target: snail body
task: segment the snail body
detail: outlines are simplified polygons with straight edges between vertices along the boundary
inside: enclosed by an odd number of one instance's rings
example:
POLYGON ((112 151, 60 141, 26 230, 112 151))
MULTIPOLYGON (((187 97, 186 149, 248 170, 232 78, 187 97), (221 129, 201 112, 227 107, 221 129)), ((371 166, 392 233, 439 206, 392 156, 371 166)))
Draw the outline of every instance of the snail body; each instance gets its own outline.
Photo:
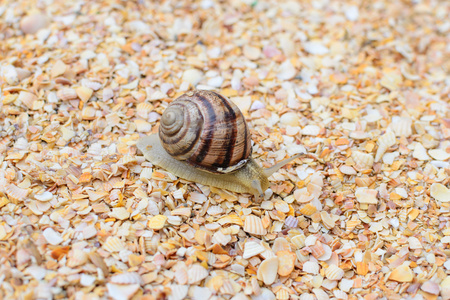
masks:
POLYGON ((280 168, 298 157, 299 155, 294 156, 266 169, 260 167, 251 156, 251 138, 246 121, 237 106, 219 94, 209 91, 195 91, 183 95, 171 103, 162 115, 159 132, 143 138, 137 142, 137 147, 150 162, 165 169, 176 176, 205 185, 221 188, 240 193, 250 193, 259 198, 269 186, 268 177, 280 168))

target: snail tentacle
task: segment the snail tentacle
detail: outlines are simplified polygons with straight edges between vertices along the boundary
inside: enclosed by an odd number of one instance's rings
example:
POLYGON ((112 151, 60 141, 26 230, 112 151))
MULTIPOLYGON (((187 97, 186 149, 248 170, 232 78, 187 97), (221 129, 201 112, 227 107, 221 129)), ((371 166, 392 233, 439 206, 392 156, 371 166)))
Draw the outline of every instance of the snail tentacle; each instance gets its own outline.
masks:
POLYGON ((272 174, 276 172, 281 168, 287 164, 291 162, 301 156, 305 154, 301 153, 299 154, 297 154, 278 163, 271 167, 264 169, 264 171, 263 171, 266 177, 270 177, 272 174))
POLYGON ((258 194, 256 193, 254 194, 255 198, 262 198, 264 197, 264 193, 261 186, 261 182, 255 179, 253 181, 252 179, 251 185, 258 193, 258 194))

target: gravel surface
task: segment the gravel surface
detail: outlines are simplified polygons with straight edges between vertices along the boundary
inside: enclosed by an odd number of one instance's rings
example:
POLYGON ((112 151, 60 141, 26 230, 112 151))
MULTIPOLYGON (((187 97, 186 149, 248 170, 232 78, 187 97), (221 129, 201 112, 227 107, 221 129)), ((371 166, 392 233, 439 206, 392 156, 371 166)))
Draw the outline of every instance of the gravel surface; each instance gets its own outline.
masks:
POLYGON ((17 1, 5 0, 0 6, 0 299, 200 299, 266 300, 275 299, 325 300, 330 299, 450 299, 450 17, 450 1, 398 1, 233 1, 17 1), (263 200, 182 180, 147 161, 135 146, 138 138, 157 132, 162 112, 173 99, 193 89, 215 90, 237 104, 248 122, 253 140, 253 158, 265 168, 297 153, 309 153, 273 174, 263 200))

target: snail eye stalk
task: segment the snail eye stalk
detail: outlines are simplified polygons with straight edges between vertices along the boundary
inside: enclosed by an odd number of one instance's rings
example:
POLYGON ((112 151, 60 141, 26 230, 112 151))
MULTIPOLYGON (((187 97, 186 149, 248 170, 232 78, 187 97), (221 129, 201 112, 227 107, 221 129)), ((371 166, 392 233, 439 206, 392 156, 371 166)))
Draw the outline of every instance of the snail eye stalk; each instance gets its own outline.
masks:
POLYGON ((278 163, 271 167, 264 170, 264 174, 266 177, 270 177, 273 173, 277 172, 280 168, 294 160, 304 154, 301 153, 296 155, 295 155, 278 163))
POLYGON ((255 198, 263 198, 264 196, 264 191, 263 193, 262 188, 260 182, 257 180, 253 180, 251 183, 251 185, 254 189, 258 191, 259 195, 255 193, 255 198))

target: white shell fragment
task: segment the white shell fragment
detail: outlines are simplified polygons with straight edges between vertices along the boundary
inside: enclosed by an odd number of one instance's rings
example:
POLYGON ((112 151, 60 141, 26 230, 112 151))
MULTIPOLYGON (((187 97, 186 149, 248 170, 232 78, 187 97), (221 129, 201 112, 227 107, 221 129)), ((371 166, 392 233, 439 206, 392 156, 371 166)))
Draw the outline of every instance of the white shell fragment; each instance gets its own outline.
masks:
POLYGON ((303 264, 303 271, 310 274, 316 275, 320 272, 319 271, 320 268, 318 263, 313 261, 308 261, 303 264))
POLYGON ((189 69, 183 72, 182 81, 187 82, 191 84, 195 87, 201 81, 203 77, 203 73, 200 70, 196 69, 189 69))
POLYGON ((171 285, 170 288, 171 290, 171 294, 170 294, 168 299, 171 300, 181 300, 186 298, 188 292, 189 286, 185 285, 171 285))
POLYGON ((447 152, 442 149, 430 149, 428 152, 429 155, 434 159, 442 161, 446 161, 446 160, 450 159, 450 152, 447 152))
POLYGON ((319 135, 320 131, 320 127, 316 125, 306 125, 301 131, 303 135, 314 136, 315 136, 319 135))
POLYGON ((423 247, 419 240, 415 237, 409 237, 408 240, 409 245, 410 249, 423 249, 423 247))
POLYGON ((364 170, 372 168, 374 161, 373 155, 359 151, 356 151, 352 153, 352 156, 351 156, 355 163, 358 170, 364 170))
POLYGON ((114 97, 114 91, 110 88, 106 88, 103 90, 102 97, 103 101, 106 101, 114 97))
POLYGON ((112 237, 108 237, 106 241, 103 245, 103 248, 108 251, 111 252, 117 252, 121 251, 126 248, 125 247, 124 243, 121 240, 121 239, 116 236, 112 237))
POLYGON ((72 100, 74 100, 78 98, 78 95, 75 89, 71 88, 66 88, 59 90, 57 93, 58 98, 65 101, 72 100))
POLYGON ((243 52, 244 56, 251 60, 255 60, 259 58, 261 54, 261 50, 260 48, 247 45, 246 44, 243 48, 243 52))
POLYGON ((189 284, 194 284, 198 283, 204 279, 208 276, 208 272, 205 268, 198 264, 196 264, 189 268, 188 273, 188 280, 189 284))
POLYGON ((402 137, 400 136, 409 137, 412 133, 412 122, 411 118, 394 116, 391 123, 388 127, 395 133, 397 137, 402 137))
POLYGON ((265 235, 268 231, 265 229, 261 220, 258 216, 250 215, 245 218, 244 225, 244 231, 255 235, 265 235))
POLYGON ((288 60, 287 60, 281 64, 279 68, 279 72, 277 76, 280 80, 289 80, 293 78, 294 78, 297 73, 297 71, 290 61, 288 60))
POLYGON ((60 234, 55 231, 55 230, 51 228, 48 228, 43 231, 43 234, 47 242, 52 245, 57 245, 64 241, 64 240, 60 235, 60 234))
POLYGON ((450 202, 450 189, 440 183, 433 183, 430 188, 430 195, 435 199, 442 202, 450 202))
POLYGON ((19 76, 17 71, 15 67, 11 65, 1 66, 1 73, 0 73, 4 80, 10 85, 15 85, 19 83, 19 76))
POLYGON ((363 187, 359 187, 361 188, 357 188, 355 195, 358 202, 366 204, 376 204, 378 203, 377 196, 378 192, 376 190, 370 189, 363 187))
POLYGON ((50 192, 46 191, 41 194, 38 194, 34 196, 34 198, 40 201, 45 202, 51 200, 53 198, 53 194, 50 192))
POLYGON ((344 275, 344 271, 336 265, 332 264, 327 268, 325 270, 325 275, 328 279, 333 280, 341 280, 344 275))
POLYGON ((346 18, 350 21, 354 21, 358 20, 359 16, 359 11, 357 6, 351 5, 345 9, 345 14, 346 18))
POLYGON ((267 259, 262 262, 259 267, 257 272, 257 276, 258 280, 260 280, 264 282, 264 284, 268 285, 272 284, 275 280, 277 276, 278 264, 278 259, 276 256, 267 259))
POLYGON ((419 160, 423 161, 431 159, 430 158, 430 156, 428 155, 426 150, 424 146, 420 143, 416 143, 415 146, 413 154, 413 157, 418 159, 419 160))
POLYGON ((99 90, 104 86, 99 82, 87 79, 82 79, 81 81, 81 85, 90 89, 94 91, 97 91, 99 90))
POLYGON ((396 138, 394 133, 391 131, 387 131, 386 133, 379 138, 377 142, 378 146, 378 147, 375 158, 375 162, 378 162, 389 147, 393 146, 396 142, 396 138))
POLYGON ((303 45, 306 52, 307 52, 314 55, 323 55, 328 53, 329 51, 329 49, 319 42, 318 42, 312 41, 314 42, 308 42, 303 45))
POLYGON ((137 292, 140 287, 140 284, 121 285, 109 283, 107 283, 106 286, 110 297, 115 300, 126 300, 131 299, 132 296, 137 292))
POLYGON ((283 125, 298 126, 299 124, 299 119, 298 115, 294 112, 287 112, 280 117, 280 123, 285 124, 283 125))
POLYGON ((13 184, 10 184, 5 187, 5 191, 8 197, 13 200, 16 201, 21 201, 25 200, 29 193, 29 190, 21 188, 13 184))
POLYGON ((138 274, 135 272, 124 272, 126 273, 122 273, 112 276, 110 281, 112 282, 110 283, 121 284, 142 284, 142 279, 139 274, 138 274))
POLYGON ((48 17, 42 14, 37 13, 35 14, 31 14, 21 19, 20 24, 20 29, 26 34, 33 34, 46 27, 50 24, 49 23, 48 17))
POLYGON ((244 259, 247 259, 254 256, 259 254, 265 251, 266 249, 262 246, 259 243, 250 241, 249 243, 248 241, 245 245, 243 256, 244 259))

